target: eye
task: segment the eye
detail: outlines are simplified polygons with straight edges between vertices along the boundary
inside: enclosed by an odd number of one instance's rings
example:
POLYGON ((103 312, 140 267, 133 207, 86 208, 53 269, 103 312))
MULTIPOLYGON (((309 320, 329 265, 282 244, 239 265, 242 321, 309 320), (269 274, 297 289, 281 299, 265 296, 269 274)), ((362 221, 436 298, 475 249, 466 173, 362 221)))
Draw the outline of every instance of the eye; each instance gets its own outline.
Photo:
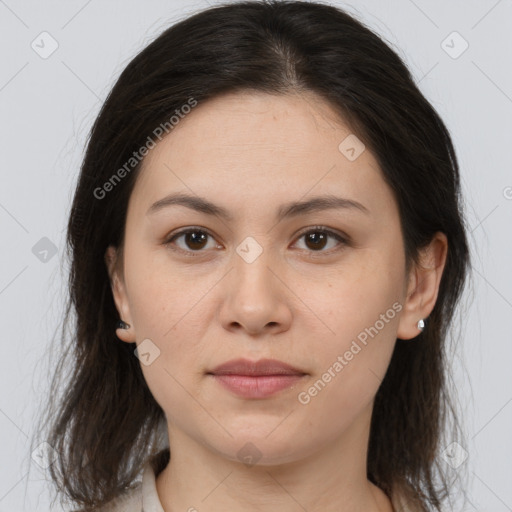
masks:
MULTIPOLYGON (((208 248, 208 237, 213 238, 208 232, 201 228, 191 227, 174 234, 163 245, 170 246, 172 250, 177 250, 186 253, 187 256, 196 256, 191 253, 200 253, 204 249, 208 248), (182 238, 183 246, 175 242, 182 238)), ((306 251, 313 252, 330 253, 335 251, 328 251, 324 250, 327 245, 329 239, 334 239, 343 247, 349 243, 349 238, 341 235, 322 226, 316 226, 303 232, 299 236, 299 240, 305 237, 306 251)), ((213 248, 221 248, 218 244, 212 243, 213 248)))
MULTIPOLYGON (((325 252, 329 253, 334 251, 323 250, 328 244, 328 238, 333 239, 339 242, 338 245, 344 245, 348 244, 348 237, 345 237, 322 226, 315 226, 314 228, 310 228, 299 236, 299 240, 305 237, 305 244, 307 249, 311 249, 312 252, 325 252)), ((333 247, 337 247, 335 243, 333 247)))
POLYGON ((205 248, 206 244, 207 238, 212 236, 207 232, 200 228, 188 228, 175 234, 163 244, 168 245, 172 245, 174 241, 183 238, 184 243, 186 247, 181 247, 177 244, 179 250, 187 252, 200 252, 201 249, 205 248))

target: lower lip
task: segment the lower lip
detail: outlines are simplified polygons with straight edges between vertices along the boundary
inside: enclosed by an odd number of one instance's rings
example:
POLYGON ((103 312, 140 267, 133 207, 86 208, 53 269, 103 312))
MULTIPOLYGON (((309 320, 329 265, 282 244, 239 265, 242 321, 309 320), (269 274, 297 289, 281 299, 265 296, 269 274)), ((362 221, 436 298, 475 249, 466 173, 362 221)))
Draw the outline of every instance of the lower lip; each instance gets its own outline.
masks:
POLYGON ((289 388, 302 379, 305 375, 280 375, 258 376, 234 375, 218 375, 212 374, 216 381, 230 391, 239 396, 246 398, 264 398, 272 395, 284 389, 289 388))

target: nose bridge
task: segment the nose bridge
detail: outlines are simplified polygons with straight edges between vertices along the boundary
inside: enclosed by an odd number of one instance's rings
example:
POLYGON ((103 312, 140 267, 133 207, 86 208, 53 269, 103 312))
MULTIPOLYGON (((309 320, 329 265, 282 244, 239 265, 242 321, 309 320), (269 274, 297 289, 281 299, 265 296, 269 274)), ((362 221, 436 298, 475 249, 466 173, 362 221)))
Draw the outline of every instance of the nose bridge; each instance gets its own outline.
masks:
POLYGON ((265 241, 263 237, 259 237, 259 241, 255 238, 251 236, 247 236, 236 248, 236 254, 234 257, 234 269, 236 284, 242 288, 248 287, 253 289, 253 293, 261 287, 264 290, 272 293, 273 287, 270 281, 275 278, 269 268, 271 266, 270 259, 271 254, 268 245, 264 248, 263 245, 265 241))
MULTIPOLYGON (((271 250, 258 241, 254 237, 248 236, 236 247, 236 253, 233 257, 233 266, 227 292, 224 298, 221 315, 225 326, 237 324, 243 327, 250 332, 255 333, 269 325, 275 326, 280 325, 282 329, 289 323, 291 315, 285 299, 280 288, 281 284, 274 274, 275 270, 271 250)), ((264 243, 271 239, 263 237, 259 239, 264 243)))

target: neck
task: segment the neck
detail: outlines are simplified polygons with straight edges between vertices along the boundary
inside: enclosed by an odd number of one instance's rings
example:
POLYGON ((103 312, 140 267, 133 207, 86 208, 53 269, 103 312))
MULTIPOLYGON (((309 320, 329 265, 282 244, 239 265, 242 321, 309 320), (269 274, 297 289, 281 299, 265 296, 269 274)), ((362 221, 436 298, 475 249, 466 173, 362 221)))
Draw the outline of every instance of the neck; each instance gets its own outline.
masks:
MULTIPOLYGON (((265 458, 268 463, 249 466, 236 459, 218 453, 199 443, 172 424, 168 424, 171 457, 167 466, 156 478, 157 491, 165 512, 191 511, 212 512, 220 510, 228 510, 232 512, 296 512, 300 510, 331 512, 393 512, 392 504, 383 491, 367 480, 366 471, 366 461, 371 410, 371 406, 339 437, 331 440, 299 458, 285 461, 265 458)), ((266 443, 267 454, 269 449, 266 443)))

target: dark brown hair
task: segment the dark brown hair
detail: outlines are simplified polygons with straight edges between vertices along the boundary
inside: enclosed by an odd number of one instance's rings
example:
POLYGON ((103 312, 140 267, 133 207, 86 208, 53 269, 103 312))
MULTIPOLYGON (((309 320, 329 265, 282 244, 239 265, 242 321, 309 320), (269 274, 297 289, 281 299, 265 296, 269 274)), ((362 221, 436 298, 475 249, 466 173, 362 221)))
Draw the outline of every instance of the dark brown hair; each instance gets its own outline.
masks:
POLYGON ((140 161, 100 199, 95 191, 103 187, 171 116, 192 98, 200 104, 224 93, 249 90, 281 95, 310 90, 326 101, 375 156, 398 204, 408 269, 438 230, 448 237, 448 253, 437 301, 422 333, 412 342, 398 340, 387 372, 375 398, 367 462, 368 478, 390 496, 396 489, 423 510, 439 510, 451 486, 440 452, 451 442, 461 438, 448 378, 448 333, 470 266, 456 154, 449 134, 439 115, 419 90, 405 64, 390 46, 353 16, 331 5, 296 1, 242 1, 212 7, 185 18, 163 32, 128 64, 114 85, 92 127, 71 208, 67 233, 68 255, 70 259, 69 293, 62 332, 63 347, 41 423, 44 431, 39 440, 47 441, 58 454, 50 469, 51 479, 73 504, 91 510, 115 498, 132 484, 149 458, 160 452, 162 467, 169 459, 169 450, 160 451, 157 434, 165 414, 148 389, 132 344, 120 342, 115 335, 118 314, 114 303, 104 257, 108 245, 122 248, 128 201, 140 168, 140 161), (444 429, 451 418, 454 428, 444 442, 444 429))

